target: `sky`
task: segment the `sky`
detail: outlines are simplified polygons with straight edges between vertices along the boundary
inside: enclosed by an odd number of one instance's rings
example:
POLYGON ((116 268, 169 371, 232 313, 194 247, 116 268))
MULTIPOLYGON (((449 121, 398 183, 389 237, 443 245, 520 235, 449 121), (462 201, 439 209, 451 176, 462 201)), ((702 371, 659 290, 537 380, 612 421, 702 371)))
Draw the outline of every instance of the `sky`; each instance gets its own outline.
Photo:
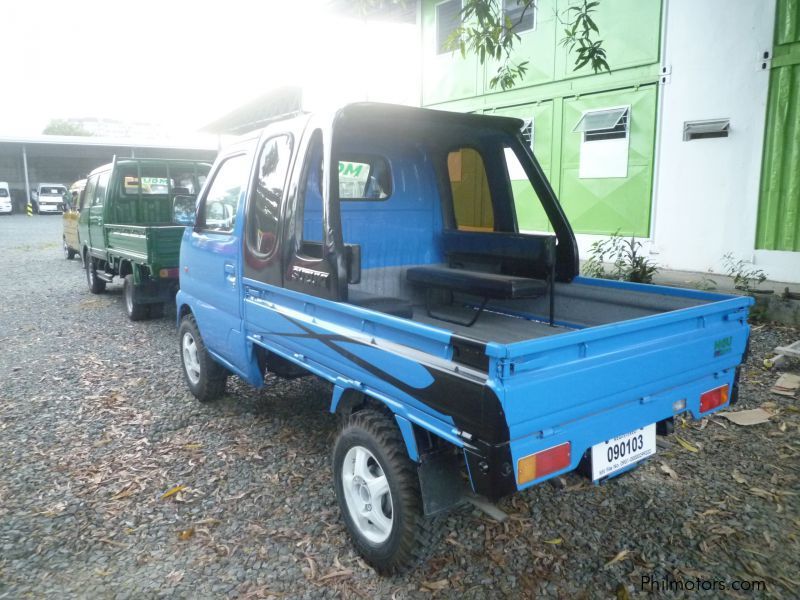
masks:
POLYGON ((419 104, 419 58, 415 25, 374 22, 329 13, 321 1, 231 0, 204 3, 181 0, 73 1, 0 0, 0 38, 2 42, 0 53, 0 135, 37 135, 51 119, 93 117, 162 124, 171 132, 192 132, 269 90, 286 85, 302 85, 307 97, 326 103, 353 100, 375 100, 419 104))

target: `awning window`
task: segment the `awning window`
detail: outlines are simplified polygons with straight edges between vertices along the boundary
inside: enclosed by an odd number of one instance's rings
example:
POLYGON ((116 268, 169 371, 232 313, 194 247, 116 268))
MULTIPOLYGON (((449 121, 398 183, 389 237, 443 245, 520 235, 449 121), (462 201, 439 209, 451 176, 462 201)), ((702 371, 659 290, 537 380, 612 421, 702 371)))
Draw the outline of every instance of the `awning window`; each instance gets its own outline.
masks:
POLYGON ((618 127, 626 116, 628 111, 627 107, 592 111, 584 113, 572 132, 593 132, 609 130, 618 127))
POLYGON ((685 122, 683 130, 683 141, 690 141, 695 139, 728 137, 730 129, 730 119, 712 119, 714 120, 696 121, 685 122))

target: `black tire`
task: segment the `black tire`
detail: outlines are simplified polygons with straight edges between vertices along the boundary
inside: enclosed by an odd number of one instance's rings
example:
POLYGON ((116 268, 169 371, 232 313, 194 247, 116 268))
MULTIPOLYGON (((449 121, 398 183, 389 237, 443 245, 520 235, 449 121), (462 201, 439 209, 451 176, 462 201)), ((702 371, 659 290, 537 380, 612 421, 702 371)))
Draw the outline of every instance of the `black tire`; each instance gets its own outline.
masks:
POLYGON ((89 255, 88 250, 84 258, 84 264, 86 272, 87 284, 91 293, 95 294, 99 294, 104 292, 106 288, 106 282, 97 277, 96 267, 94 259, 89 255))
POLYGON ((424 560, 437 545, 440 519, 424 517, 416 467, 409 458, 400 431, 392 418, 372 409, 357 412, 352 415, 340 432, 334 445, 333 458, 334 485, 342 516, 356 550, 377 572, 387 575, 403 572, 424 560), (389 485, 391 514, 391 526, 389 536, 385 541, 376 543, 367 538, 352 516, 345 493, 343 477, 344 462, 350 450, 359 447, 366 448, 375 462, 372 468, 385 477, 389 485))
POLYGON ((77 252, 70 248, 67 243, 65 239, 63 241, 63 247, 64 255, 66 260, 72 260, 76 256, 77 252))
POLYGON ((224 394, 226 382, 229 374, 228 370, 213 359, 207 351, 193 315, 187 315, 182 318, 179 328, 179 347, 184 376, 191 393, 201 402, 212 402, 224 394), (191 366, 187 366, 187 352, 191 353, 185 347, 185 339, 189 335, 194 346, 197 364, 190 374, 191 366))
POLYGON ((123 297, 126 314, 131 321, 138 321, 146 319, 150 314, 148 305, 137 302, 134 293, 134 283, 132 274, 129 274, 124 277, 123 286, 123 297))
POLYGON ((155 303, 148 305, 149 317, 153 319, 157 319, 163 317, 164 311, 164 303, 155 303))

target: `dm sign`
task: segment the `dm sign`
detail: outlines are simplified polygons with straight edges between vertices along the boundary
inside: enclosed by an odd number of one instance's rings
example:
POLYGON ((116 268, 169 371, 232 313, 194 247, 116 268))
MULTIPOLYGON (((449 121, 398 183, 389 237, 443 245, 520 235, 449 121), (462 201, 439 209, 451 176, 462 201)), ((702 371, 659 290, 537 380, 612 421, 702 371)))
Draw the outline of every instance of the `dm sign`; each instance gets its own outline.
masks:
POLYGON ((727 336, 729 337, 722 338, 715 341, 714 346, 714 356, 717 357, 730 353, 732 349, 732 336, 727 336))

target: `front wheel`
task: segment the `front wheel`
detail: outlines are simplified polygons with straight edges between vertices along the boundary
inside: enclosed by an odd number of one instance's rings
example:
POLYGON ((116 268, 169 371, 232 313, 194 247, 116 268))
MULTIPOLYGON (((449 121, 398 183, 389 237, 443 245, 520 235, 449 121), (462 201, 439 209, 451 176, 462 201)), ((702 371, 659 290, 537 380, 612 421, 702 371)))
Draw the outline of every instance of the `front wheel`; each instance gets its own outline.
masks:
POLYGON ((135 296, 134 283, 132 273, 125 276, 123 284, 123 292, 126 314, 131 321, 137 321, 145 319, 149 316, 149 310, 148 305, 137 302, 135 296))
POLYGON ((184 375, 191 392, 200 402, 210 402, 220 397, 224 392, 229 371, 212 358, 206 349, 193 315, 186 315, 181 321, 179 329, 180 351, 184 375))
POLYGON ((438 520, 424 517, 415 465, 408 457, 402 437, 394 421, 385 414, 372 410, 364 410, 353 414, 337 438, 333 454, 334 485, 343 518, 358 553, 380 574, 395 574, 403 571, 423 560, 436 544, 438 520))
POLYGON ((91 293, 95 294, 99 294, 104 292, 106 288, 106 282, 97 277, 96 267, 94 259, 87 252, 84 259, 84 263, 86 274, 87 284, 91 293))

